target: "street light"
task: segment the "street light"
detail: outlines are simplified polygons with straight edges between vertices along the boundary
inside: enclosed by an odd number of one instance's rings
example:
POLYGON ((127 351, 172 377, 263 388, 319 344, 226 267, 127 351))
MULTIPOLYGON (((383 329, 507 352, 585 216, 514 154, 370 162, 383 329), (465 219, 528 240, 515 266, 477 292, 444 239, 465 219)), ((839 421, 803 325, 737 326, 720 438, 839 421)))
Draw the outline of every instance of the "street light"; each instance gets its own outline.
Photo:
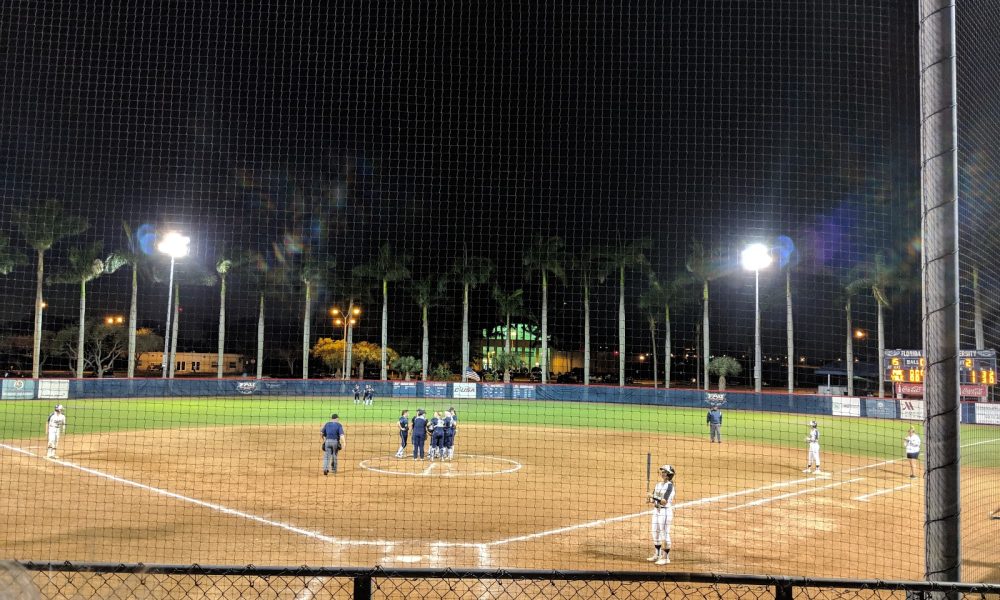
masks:
POLYGON ((769 250, 764 244, 756 243, 745 248, 741 254, 741 262, 744 269, 755 272, 755 349, 754 372, 754 391, 760 394, 762 386, 761 341, 761 318, 759 302, 759 271, 769 266, 772 261, 769 250))
POLYGON ((189 251, 190 238, 175 231, 170 231, 165 233, 157 245, 157 251, 170 256, 170 264, 167 311, 166 328, 164 338, 164 347, 162 365, 162 378, 168 378, 168 365, 171 321, 172 317, 172 298, 175 261, 188 255, 189 251))

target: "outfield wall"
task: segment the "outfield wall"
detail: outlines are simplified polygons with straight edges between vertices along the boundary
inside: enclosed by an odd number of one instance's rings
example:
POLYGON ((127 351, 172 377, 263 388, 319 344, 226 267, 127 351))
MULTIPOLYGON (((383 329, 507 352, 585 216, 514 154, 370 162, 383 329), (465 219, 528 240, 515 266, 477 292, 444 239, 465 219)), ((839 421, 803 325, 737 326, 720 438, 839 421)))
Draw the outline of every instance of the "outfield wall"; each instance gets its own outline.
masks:
MULTIPOLYGON (((463 383, 428 382, 267 379, 109 379, 58 380, 4 379, 0 396, 3 400, 162 397, 272 396, 279 397, 352 397, 354 386, 372 386, 377 398, 394 397, 441 399, 517 400, 522 399, 703 408, 716 403, 728 410, 745 410, 816 415, 915 420, 924 420, 923 401, 868 398, 851 398, 817 395, 796 395, 781 393, 724 392, 681 389, 543 384, 463 383)), ((1000 425, 1000 404, 962 403, 962 422, 1000 425)))

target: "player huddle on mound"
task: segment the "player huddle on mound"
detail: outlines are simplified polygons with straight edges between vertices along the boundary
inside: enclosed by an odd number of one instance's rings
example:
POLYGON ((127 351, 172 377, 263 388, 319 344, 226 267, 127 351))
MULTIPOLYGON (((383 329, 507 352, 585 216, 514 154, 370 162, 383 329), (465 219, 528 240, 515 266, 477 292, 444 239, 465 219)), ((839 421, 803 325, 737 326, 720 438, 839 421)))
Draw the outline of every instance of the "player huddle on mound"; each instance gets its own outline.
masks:
POLYGON ((398 421, 400 444, 395 456, 399 458, 404 458, 408 438, 412 430, 412 460, 433 460, 451 461, 454 457, 454 444, 457 428, 458 416, 453 406, 443 412, 437 410, 429 420, 423 409, 418 409, 417 414, 410 423, 409 410, 403 410, 398 421), (425 444, 430 437, 430 449, 425 458, 425 444))

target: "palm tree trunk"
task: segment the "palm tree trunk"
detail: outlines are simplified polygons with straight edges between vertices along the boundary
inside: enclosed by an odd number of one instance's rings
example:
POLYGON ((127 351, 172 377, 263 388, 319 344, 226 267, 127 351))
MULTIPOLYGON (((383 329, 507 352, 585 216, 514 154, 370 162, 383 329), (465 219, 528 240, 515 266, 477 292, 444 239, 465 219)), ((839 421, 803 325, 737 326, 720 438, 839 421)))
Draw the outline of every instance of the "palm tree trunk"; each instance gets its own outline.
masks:
POLYGON ((34 332, 32 362, 32 377, 37 380, 40 376, 40 362, 42 327, 43 297, 44 261, 44 251, 38 249, 37 254, 38 258, 36 272, 36 290, 34 324, 34 332))
POLYGON ((985 349, 983 317, 982 303, 980 287, 980 279, 978 267, 973 267, 973 281, 974 323, 975 349, 985 349))
POLYGON ((795 357, 794 359, 793 310, 791 288, 790 270, 786 270, 786 333, 787 355, 787 385, 789 394, 794 393, 795 379, 794 373, 795 357))
POLYGON ((261 291, 259 297, 258 321, 257 330, 257 348, 256 371, 255 376, 257 380, 262 379, 262 375, 264 352, 265 316, 265 293, 261 291))
POLYGON ((220 274, 220 298, 219 321, 217 356, 217 378, 222 380, 224 371, 224 356, 225 334, 225 322, 226 314, 225 310, 226 290, 226 274, 220 274))
POLYGON ((653 359, 653 373, 654 389, 658 388, 658 361, 656 344, 655 333, 655 322, 650 319, 650 332, 652 345, 653 359))
POLYGON ((846 315, 847 332, 846 343, 846 355, 847 393, 848 396, 853 396, 853 377, 854 373, 853 362, 853 329, 851 313, 851 299, 848 298, 845 305, 846 315))
POLYGON ((624 387, 625 383, 625 300, 624 296, 625 270, 624 266, 620 267, 619 282, 619 313, 618 317, 619 349, 619 383, 620 387, 624 387))
POLYGON ((80 310, 77 344, 76 378, 83 378, 84 366, 84 351, 85 329, 86 299, 86 282, 81 279, 80 298, 80 310))
POLYGON ((547 311, 547 273, 543 268, 542 273, 542 309, 541 314, 542 342, 541 369, 541 383, 547 383, 549 366, 548 353, 547 326, 548 322, 547 311))
POLYGON ((671 336, 670 307, 666 304, 664 318, 665 316, 665 342, 664 346, 665 360, 665 374, 664 385, 665 389, 670 389, 672 360, 671 353, 672 349, 671 336))
POLYGON ((302 358, 302 379, 308 379, 309 367, 309 358, 311 319, 311 283, 306 282, 305 289, 305 301, 303 323, 302 358))
POLYGON ((589 385, 590 381, 590 364, 591 360, 590 343, 590 316, 589 305, 590 303, 589 284, 585 282, 583 292, 584 328, 584 356, 583 360, 584 378, 584 385, 589 385))
POLYGON ((469 341, 468 337, 469 323, 469 284, 464 285, 463 306, 462 344, 462 361, 461 382, 467 382, 467 371, 469 367, 469 341))
POLYGON ((179 325, 179 284, 174 284, 174 291, 173 318, 170 347, 169 378, 174 378, 176 367, 176 359, 177 341, 179 325))
MULTIPOLYGON (((510 338, 510 319, 511 321, 510 313, 507 312, 505 322, 505 331, 504 350, 507 357, 509 358, 511 349, 510 338)), ((504 372, 504 383, 510 383, 511 377, 510 369, 506 368, 504 372)))
MULTIPOLYGON (((876 362, 881 369, 881 362, 884 355, 885 348, 883 310, 883 304, 876 299, 877 307, 878 348, 878 359, 876 362)), ((883 377, 879 375, 879 398, 884 398, 884 384, 883 377)))
POLYGON ((387 379, 387 334, 388 314, 387 310, 388 296, 388 281, 383 279, 382 283, 383 291, 382 321, 381 342, 381 362, 380 379, 384 381, 387 379))
POLYGON ((429 366, 429 318, 428 320, 429 307, 427 304, 422 307, 422 325, 423 329, 422 350, 422 380, 427 382, 429 366))
POLYGON ((702 354, 702 360, 704 375, 704 390, 709 391, 709 362, 710 358, 709 339, 710 339, 709 332, 709 284, 705 279, 703 289, 703 307, 702 330, 702 339, 703 343, 702 354))
POLYGON ((132 267, 131 296, 129 314, 128 355, 128 362, 127 377, 130 379, 134 378, 136 363, 136 346, 137 324, 137 268, 133 263, 132 267))
POLYGON ((358 377, 361 381, 362 380, 364 379, 364 364, 365 364, 364 360, 359 360, 358 367, 358 377))

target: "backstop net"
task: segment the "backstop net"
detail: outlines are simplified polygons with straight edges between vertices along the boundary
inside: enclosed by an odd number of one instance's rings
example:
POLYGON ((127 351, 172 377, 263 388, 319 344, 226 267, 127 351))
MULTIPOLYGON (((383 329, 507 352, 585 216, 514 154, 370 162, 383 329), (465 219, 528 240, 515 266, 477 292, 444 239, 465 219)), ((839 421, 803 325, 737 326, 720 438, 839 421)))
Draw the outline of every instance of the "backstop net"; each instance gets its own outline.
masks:
MULTIPOLYGON (((920 578, 923 574, 924 468, 917 8, 909 3, 864 0, 473 4, 457 2, 207 2, 98 5, 11 3, 0 8, 4 55, 0 110, 3 176, 0 186, 0 367, 0 559, 110 562, 712 571, 836 577, 920 578)), ((962 296, 964 496, 966 577, 997 581, 991 542, 998 532, 999 416, 990 400, 996 376, 996 204, 995 7, 970 1, 959 11, 962 101, 962 296)))

